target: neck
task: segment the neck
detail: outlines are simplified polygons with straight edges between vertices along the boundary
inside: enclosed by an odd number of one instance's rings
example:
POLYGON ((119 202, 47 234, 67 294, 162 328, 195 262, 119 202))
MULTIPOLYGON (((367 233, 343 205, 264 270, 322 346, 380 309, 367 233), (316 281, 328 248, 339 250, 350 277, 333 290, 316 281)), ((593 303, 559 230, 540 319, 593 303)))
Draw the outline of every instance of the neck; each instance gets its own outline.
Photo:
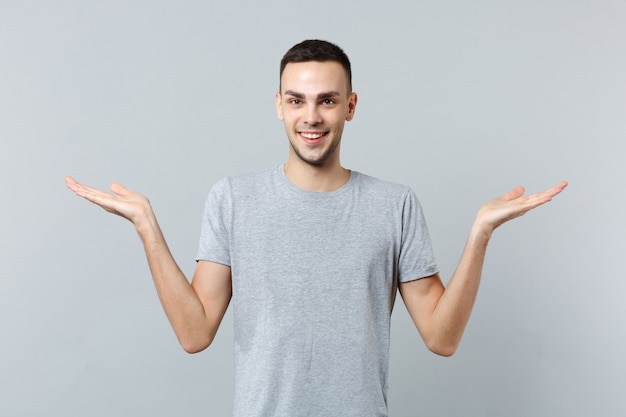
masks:
POLYGON ((339 163, 328 166, 315 166, 302 161, 295 161, 291 158, 284 166, 284 171, 288 180, 299 188, 307 191, 320 192, 328 192, 333 191, 343 186, 350 179, 350 171, 342 167, 339 163))

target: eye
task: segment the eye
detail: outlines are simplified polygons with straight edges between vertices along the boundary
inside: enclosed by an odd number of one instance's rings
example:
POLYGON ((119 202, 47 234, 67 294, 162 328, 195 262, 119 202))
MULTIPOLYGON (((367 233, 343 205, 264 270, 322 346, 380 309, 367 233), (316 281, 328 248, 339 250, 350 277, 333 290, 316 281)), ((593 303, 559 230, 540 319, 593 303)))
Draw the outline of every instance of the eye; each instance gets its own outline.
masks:
POLYGON ((298 105, 302 103, 300 99, 294 98, 290 99, 289 98, 288 103, 295 105, 298 105))
POLYGON ((335 104, 335 101, 332 99, 326 98, 328 99, 324 99, 322 103, 325 105, 330 105, 335 104))

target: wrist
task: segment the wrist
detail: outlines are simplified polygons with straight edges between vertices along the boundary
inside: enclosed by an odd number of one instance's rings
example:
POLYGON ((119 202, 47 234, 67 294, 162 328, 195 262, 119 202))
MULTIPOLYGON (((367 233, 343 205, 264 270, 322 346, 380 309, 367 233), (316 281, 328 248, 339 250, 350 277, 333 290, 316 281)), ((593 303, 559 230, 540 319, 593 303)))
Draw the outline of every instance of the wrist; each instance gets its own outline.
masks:
POLYGON ((159 230, 158 222, 150 205, 148 205, 142 212, 141 214, 133 219, 133 223, 137 232, 140 236, 143 239, 147 238, 152 235, 159 230))
POLYGON ((477 219, 472 226, 470 233, 470 238, 473 240, 484 241, 485 243, 489 241, 492 235, 495 228, 487 224, 481 222, 477 219))

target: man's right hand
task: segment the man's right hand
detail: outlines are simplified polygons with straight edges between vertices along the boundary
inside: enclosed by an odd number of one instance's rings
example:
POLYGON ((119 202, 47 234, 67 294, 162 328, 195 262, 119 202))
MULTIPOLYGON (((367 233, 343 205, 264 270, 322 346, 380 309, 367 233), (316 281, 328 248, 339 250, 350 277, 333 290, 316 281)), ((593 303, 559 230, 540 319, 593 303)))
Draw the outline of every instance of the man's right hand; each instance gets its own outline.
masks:
POLYGON ((134 224, 143 243, 154 282, 161 302, 180 343, 188 353, 200 352, 211 344, 227 308, 232 294, 231 277, 231 270, 229 266, 207 261, 198 261, 191 285, 177 265, 168 248, 149 201, 146 197, 115 182, 110 186, 112 193, 104 192, 77 182, 71 177, 65 177, 66 184, 76 195, 80 196, 110 212, 130 220, 134 224))
POLYGON ((136 192, 132 191, 117 183, 110 184, 111 194, 85 185, 78 182, 73 178, 68 176, 65 179, 67 187, 71 189, 75 194, 101 207, 107 211, 125 218, 132 222, 139 229, 141 224, 154 214, 148 198, 136 192))

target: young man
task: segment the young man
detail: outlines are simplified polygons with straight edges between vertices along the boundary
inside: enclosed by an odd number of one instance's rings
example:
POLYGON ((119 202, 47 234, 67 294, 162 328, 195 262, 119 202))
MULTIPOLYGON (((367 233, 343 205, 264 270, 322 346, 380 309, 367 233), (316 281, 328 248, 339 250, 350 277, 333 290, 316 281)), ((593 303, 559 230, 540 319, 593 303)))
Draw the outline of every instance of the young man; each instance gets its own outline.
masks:
POLYGON ((340 146, 344 123, 354 117, 358 96, 352 91, 350 61, 340 48, 326 41, 304 41, 289 50, 281 62, 280 89, 276 96, 277 116, 283 121, 290 146, 287 164, 262 172, 223 179, 213 187, 207 200, 195 272, 190 284, 172 258, 147 198, 113 183, 111 195, 67 179, 67 185, 75 193, 132 222, 144 244, 157 292, 182 347, 188 352, 199 352, 210 345, 232 297, 234 314, 236 371, 234 416, 386 416, 390 317, 397 289, 428 349, 447 357, 456 351, 477 295, 486 246, 495 227, 549 201, 566 187, 566 182, 528 197, 521 186, 480 207, 456 272, 444 289, 432 252, 428 233, 417 198, 408 187, 382 181, 344 168, 340 163, 340 146))

